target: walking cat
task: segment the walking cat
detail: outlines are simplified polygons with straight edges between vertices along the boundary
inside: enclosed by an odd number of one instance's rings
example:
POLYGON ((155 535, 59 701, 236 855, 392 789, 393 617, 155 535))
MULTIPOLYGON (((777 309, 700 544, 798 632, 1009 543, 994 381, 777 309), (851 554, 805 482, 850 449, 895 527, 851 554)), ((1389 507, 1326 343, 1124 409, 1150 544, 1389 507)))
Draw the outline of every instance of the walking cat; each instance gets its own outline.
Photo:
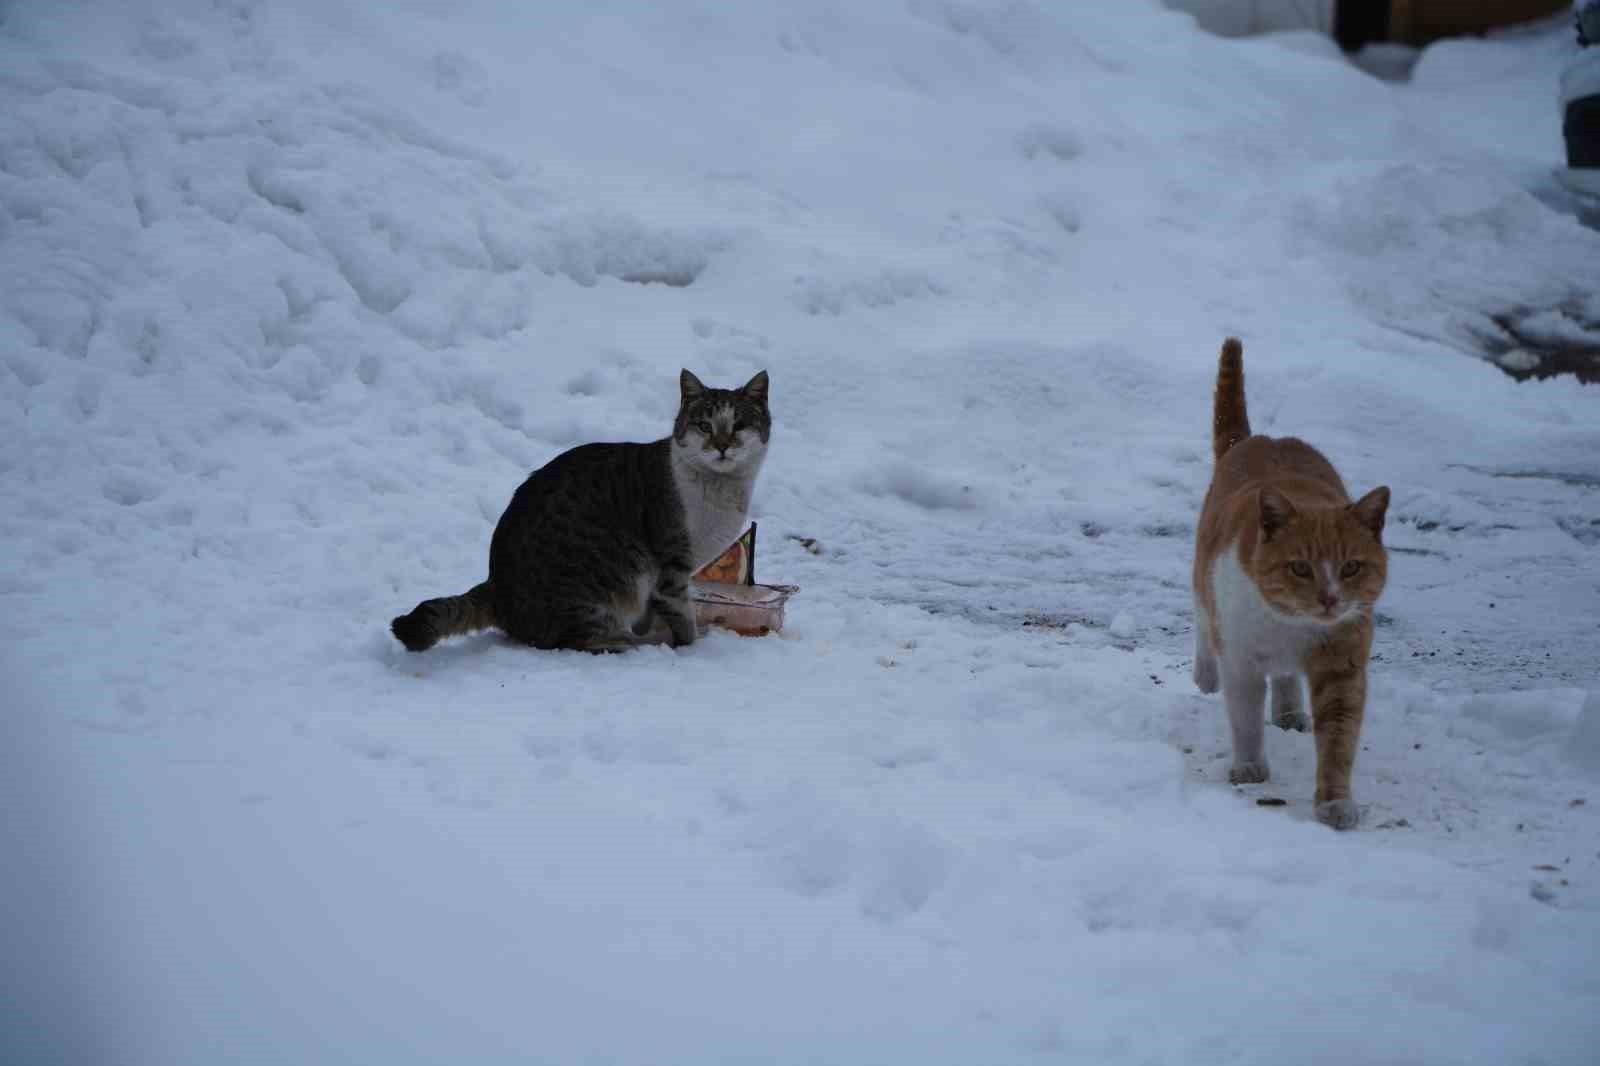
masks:
POLYGON ((531 474, 514 495, 496 527, 490 546, 488 579, 461 595, 427 600, 391 623, 392 633, 412 652, 427 650, 442 638, 492 627, 536 648, 618 651, 646 643, 693 644, 698 632, 689 596, 690 576, 723 552, 745 528, 754 483, 766 454, 771 427, 765 370, 737 390, 707 388, 686 368, 680 375, 681 403, 670 437, 650 443, 595 443, 568 450, 531 474))
POLYGON ((1390 492, 1381 486, 1352 503, 1337 472, 1323 455, 1300 439, 1251 436, 1244 393, 1241 344, 1230 337, 1222 347, 1215 390, 1213 428, 1214 473, 1198 525, 1193 580, 1196 607, 1194 680, 1202 692, 1216 692, 1220 682, 1232 732, 1234 760, 1228 775, 1232 783, 1262 782, 1270 776, 1263 752, 1263 704, 1270 680, 1272 722, 1282 729, 1304 731, 1308 725, 1299 683, 1303 673, 1309 682, 1317 760, 1314 812, 1319 820, 1340 830, 1355 825, 1360 815, 1349 786, 1366 700, 1366 672, 1373 635, 1372 612, 1386 582, 1387 556, 1381 539, 1390 492))

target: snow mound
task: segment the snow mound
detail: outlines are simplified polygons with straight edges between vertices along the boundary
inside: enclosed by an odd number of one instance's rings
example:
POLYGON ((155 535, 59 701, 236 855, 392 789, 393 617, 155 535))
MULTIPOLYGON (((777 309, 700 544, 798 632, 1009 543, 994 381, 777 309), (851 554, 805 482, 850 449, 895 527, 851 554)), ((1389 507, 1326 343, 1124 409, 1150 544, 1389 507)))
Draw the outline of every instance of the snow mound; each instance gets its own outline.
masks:
POLYGON ((1592 776, 1600 777, 1600 692, 1591 692, 1585 700, 1567 746, 1567 751, 1571 759, 1592 776))

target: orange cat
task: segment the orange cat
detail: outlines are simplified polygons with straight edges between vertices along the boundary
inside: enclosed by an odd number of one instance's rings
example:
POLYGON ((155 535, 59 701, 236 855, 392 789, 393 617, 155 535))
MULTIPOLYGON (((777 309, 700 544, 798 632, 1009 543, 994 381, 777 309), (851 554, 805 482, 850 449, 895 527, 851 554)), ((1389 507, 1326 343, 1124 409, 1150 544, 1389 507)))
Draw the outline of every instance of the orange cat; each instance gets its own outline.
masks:
POLYGON ((1222 346, 1214 401, 1213 444, 1216 465, 1198 526, 1193 578, 1196 603, 1194 680, 1202 692, 1216 692, 1220 681, 1232 731, 1234 760, 1228 775, 1233 783, 1262 782, 1270 776, 1263 752, 1263 706, 1270 678, 1272 721, 1281 728, 1304 731, 1308 724, 1299 681, 1303 673, 1309 682, 1317 755, 1315 816, 1340 830, 1355 825, 1360 816, 1349 787, 1365 707, 1367 663, 1373 636, 1372 610, 1385 586, 1387 559, 1381 538, 1390 491, 1380 486, 1352 504, 1337 471, 1317 450, 1299 439, 1252 436, 1246 411, 1240 342, 1230 338, 1222 346))

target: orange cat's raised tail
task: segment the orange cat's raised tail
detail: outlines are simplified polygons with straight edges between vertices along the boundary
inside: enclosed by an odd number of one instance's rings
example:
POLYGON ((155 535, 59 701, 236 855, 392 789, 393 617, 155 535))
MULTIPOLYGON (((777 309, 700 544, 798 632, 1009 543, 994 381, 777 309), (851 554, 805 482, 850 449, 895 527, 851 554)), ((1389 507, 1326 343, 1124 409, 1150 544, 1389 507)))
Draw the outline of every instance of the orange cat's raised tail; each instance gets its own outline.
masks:
POLYGON ((1220 459, 1233 446, 1251 435, 1245 396, 1242 360, 1242 345, 1238 339, 1230 337, 1225 340, 1221 350, 1214 399, 1213 432, 1214 459, 1220 459))

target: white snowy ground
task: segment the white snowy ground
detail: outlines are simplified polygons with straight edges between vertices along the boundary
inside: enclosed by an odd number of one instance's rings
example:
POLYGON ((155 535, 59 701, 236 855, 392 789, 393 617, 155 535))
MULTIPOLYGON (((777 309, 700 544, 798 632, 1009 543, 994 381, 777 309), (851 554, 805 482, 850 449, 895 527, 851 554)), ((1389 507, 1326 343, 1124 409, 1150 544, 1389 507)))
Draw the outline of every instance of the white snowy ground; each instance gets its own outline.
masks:
POLYGON ((1600 694, 1600 520, 1600 392, 1567 379, 1518 384, 1479 357, 1495 314, 1568 332, 1600 318, 1600 244, 1550 178, 1561 152, 1554 86, 1570 30, 1433 46, 1404 85, 1369 78, 1313 37, 1220 41, 1156 5, 989 2, 568 4, 12 0, 0 22, 0 659, 4 672, 5 1032, 15 1059, 118 1063, 689 1062, 1592 1063, 1600 1033, 1600 694), (385 631, 390 616, 482 578, 491 526, 525 472, 580 441, 662 436, 682 365, 719 384, 771 370, 776 433, 757 497, 762 577, 801 585, 785 635, 607 657, 532 652, 487 635, 411 657, 385 631), (1189 537, 1208 475, 1209 387, 1225 334, 1243 336, 1255 428, 1318 442, 1358 490, 1391 484, 1391 567, 1357 783, 1363 827, 1340 835, 1309 821, 1311 741, 1270 731, 1271 783, 1229 789, 1222 710, 1190 685, 1189 537))

